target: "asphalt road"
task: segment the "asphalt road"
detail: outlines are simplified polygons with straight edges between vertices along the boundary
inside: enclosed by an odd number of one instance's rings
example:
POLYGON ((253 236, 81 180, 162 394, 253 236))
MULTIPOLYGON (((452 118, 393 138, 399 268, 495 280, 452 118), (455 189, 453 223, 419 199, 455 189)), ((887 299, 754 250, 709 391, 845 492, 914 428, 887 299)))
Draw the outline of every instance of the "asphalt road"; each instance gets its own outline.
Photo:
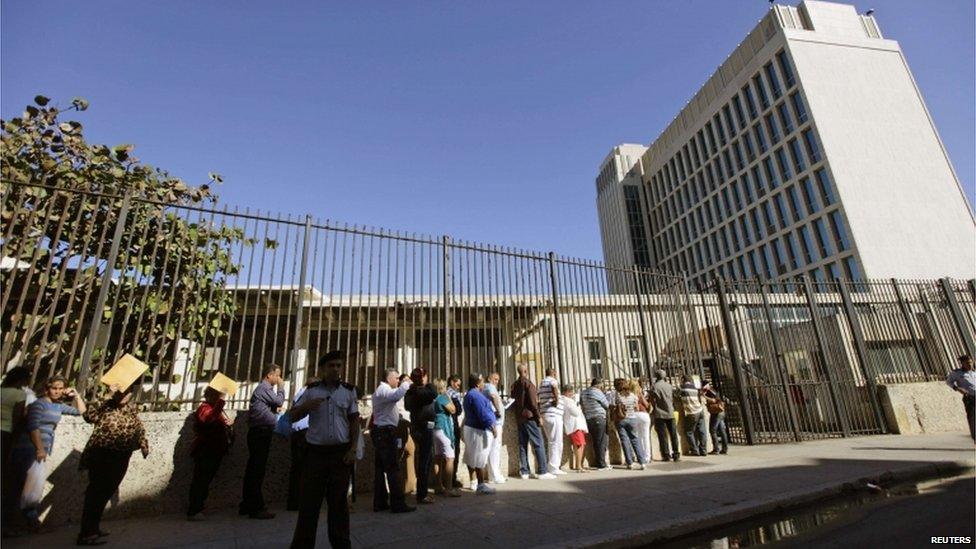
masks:
POLYGON ((878 500, 863 506, 846 510, 842 517, 772 545, 776 547, 807 548, 817 548, 882 547, 886 548, 942 546, 955 547, 973 547, 976 543, 976 481, 972 475, 943 482, 917 495, 896 496, 878 500), (933 543, 932 538, 937 537, 969 537, 969 543, 933 543))

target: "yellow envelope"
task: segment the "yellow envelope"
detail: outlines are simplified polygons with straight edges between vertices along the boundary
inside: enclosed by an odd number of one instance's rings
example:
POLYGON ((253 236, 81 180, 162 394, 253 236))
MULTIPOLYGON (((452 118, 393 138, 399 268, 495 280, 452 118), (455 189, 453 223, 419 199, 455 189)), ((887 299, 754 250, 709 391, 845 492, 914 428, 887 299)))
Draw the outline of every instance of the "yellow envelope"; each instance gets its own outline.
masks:
POLYGON ((218 372, 209 384, 210 387, 222 393, 226 396, 230 396, 234 394, 238 387, 238 383, 227 376, 218 372))
POLYGON ((108 386, 117 385, 123 390, 127 388, 137 379, 147 371, 150 367, 130 354, 124 354, 102 377, 100 382, 108 386))

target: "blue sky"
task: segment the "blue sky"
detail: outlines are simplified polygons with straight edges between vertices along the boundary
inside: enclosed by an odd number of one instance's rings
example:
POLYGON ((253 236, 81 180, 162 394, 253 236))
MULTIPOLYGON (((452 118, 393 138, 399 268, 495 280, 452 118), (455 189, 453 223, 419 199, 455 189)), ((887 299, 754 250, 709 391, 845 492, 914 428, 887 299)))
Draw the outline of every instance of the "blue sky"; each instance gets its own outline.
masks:
MULTIPOLYGON (((613 145, 622 142, 650 143, 769 8, 765 0, 673 2, 413 2, 337 3, 315 2, 38 2, 6 0, 0 4, 0 113, 15 117, 37 92, 65 102, 78 95, 91 100, 91 110, 79 116, 92 143, 136 143, 136 156, 192 182, 202 183, 211 169, 225 176, 220 198, 228 204, 406 230, 592 258, 601 257, 593 181, 599 163, 613 145)), ((974 7, 973 1, 871 0, 873 9, 885 35, 900 42, 972 204, 976 181, 974 7)))

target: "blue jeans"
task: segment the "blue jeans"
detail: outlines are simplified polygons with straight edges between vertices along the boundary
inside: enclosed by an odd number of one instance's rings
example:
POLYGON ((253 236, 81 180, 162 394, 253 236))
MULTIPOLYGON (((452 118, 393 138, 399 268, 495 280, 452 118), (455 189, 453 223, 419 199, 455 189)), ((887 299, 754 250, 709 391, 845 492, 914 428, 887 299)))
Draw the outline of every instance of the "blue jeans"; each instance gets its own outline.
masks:
POLYGON ((547 470, 547 463, 546 452, 539 424, 533 420, 518 424, 519 442, 519 463, 521 475, 528 475, 530 471, 528 459, 528 445, 531 443, 535 451, 537 466, 537 474, 544 474, 547 470))
POLYGON ((727 427, 725 423, 725 412, 710 415, 709 425, 714 452, 727 452, 729 443, 729 435, 727 427))
POLYGON ((686 415, 684 419, 684 425, 686 434, 691 446, 690 450, 692 455, 705 455, 707 450, 707 442, 708 435, 703 412, 691 415, 686 415))
POLYGON ((637 434, 637 420, 634 418, 627 418, 616 423, 618 434, 624 454, 625 462, 628 466, 633 462, 644 463, 643 457, 645 453, 640 440, 637 434))

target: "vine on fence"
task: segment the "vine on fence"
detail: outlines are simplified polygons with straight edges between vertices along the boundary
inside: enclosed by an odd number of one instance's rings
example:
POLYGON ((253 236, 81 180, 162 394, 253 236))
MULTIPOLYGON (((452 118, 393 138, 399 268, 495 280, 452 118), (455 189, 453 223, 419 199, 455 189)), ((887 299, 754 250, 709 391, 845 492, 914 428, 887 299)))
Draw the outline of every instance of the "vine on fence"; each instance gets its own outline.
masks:
POLYGON ((87 143, 81 122, 60 120, 65 113, 85 111, 89 102, 77 97, 67 107, 56 107, 48 97, 37 96, 20 117, 2 121, 2 157, 0 161, 3 232, 1 255, 5 265, 2 319, 3 338, 2 365, 23 365, 37 369, 39 379, 52 373, 75 373, 80 362, 76 357, 92 321, 108 324, 108 336, 94 351, 92 373, 123 352, 130 352, 156 368, 171 365, 179 339, 195 341, 220 337, 224 321, 236 312, 235 297, 224 289, 227 279, 241 271, 231 254, 233 248, 255 244, 240 228, 180 217, 173 207, 213 205, 218 199, 211 186, 223 182, 218 174, 210 173, 208 182, 194 186, 164 170, 139 162, 128 143, 112 147, 87 143), (116 264, 106 264, 125 195, 131 203, 121 234, 116 264), (111 269, 109 298, 103 311, 92 311, 105 269, 111 269))

